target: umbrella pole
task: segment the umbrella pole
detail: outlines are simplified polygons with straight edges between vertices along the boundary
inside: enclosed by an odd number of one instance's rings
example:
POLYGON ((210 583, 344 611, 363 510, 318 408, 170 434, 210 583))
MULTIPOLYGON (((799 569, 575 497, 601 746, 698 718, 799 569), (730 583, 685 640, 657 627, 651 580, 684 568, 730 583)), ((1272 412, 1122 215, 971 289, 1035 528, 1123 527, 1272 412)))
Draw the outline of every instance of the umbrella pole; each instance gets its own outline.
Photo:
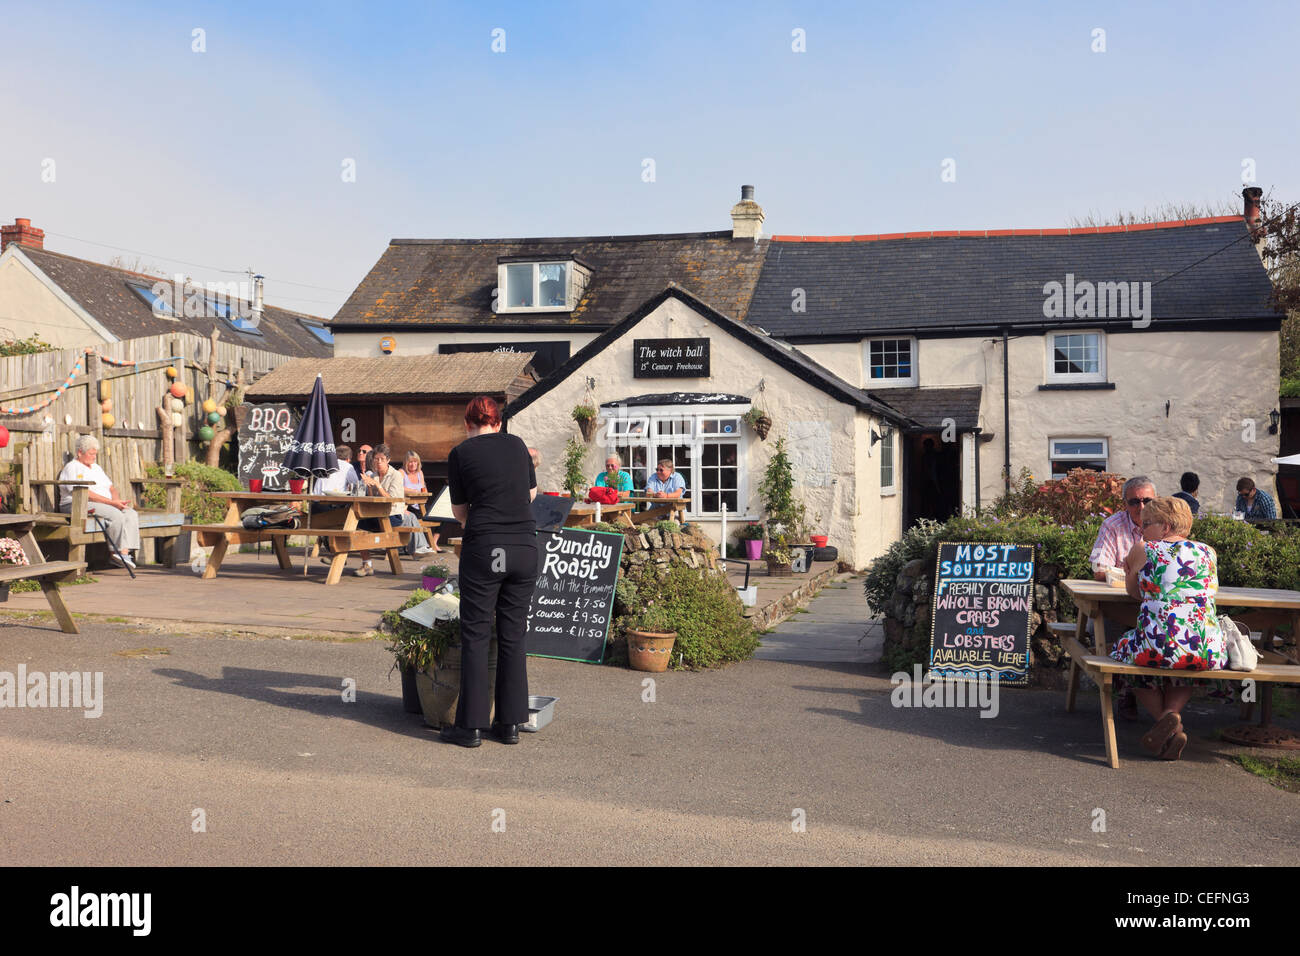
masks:
POLYGON ((306 509, 307 523, 306 527, 308 533, 305 539, 304 550, 304 578, 307 578, 312 544, 312 537, 310 533, 311 527, 311 503, 307 501, 307 511, 306 509))

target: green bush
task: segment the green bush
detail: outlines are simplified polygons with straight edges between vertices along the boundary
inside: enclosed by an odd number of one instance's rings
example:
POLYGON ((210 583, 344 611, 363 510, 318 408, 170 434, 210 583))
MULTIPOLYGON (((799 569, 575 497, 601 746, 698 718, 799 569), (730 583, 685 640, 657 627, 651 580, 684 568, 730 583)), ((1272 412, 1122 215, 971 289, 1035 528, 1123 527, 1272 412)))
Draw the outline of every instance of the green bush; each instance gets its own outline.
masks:
POLYGON ((624 595, 636 603, 635 615, 626 615, 614 623, 619 633, 628 626, 629 618, 636 621, 649 608, 662 609, 662 616, 656 615, 656 623, 678 633, 672 656, 672 668, 696 670, 748 659, 758 647, 758 638, 743 614, 743 607, 733 587, 723 575, 706 573, 681 563, 674 563, 662 578, 649 573, 637 584, 625 586, 624 595))
POLYGON ((395 658, 395 667, 409 666, 419 671, 431 668, 435 661, 449 646, 459 643, 460 631, 460 619, 436 622, 433 628, 424 627, 401 616, 400 612, 415 606, 432 597, 432 593, 423 588, 416 588, 398 608, 384 612, 381 617, 385 630, 394 637, 389 649, 395 658))
MULTIPOLYGON (((223 499, 212 497, 212 492, 242 490, 239 480, 229 472, 194 461, 175 464, 174 477, 185 479, 181 497, 181 509, 194 523, 203 524, 220 523, 224 520, 229 502, 223 499)), ((160 485, 144 485, 143 503, 146 508, 161 509, 165 507, 165 488, 160 485)), ((151 464, 146 469, 148 478, 161 478, 165 475, 161 465, 151 464)))
POLYGON ((1300 531, 1282 528, 1269 532, 1261 531, 1247 522, 1216 515, 1208 515, 1195 520, 1189 538, 1204 543, 1216 550, 1219 585, 1225 587, 1300 589, 1300 531))
POLYGON ((659 520, 654 526, 656 530, 662 533, 668 533, 675 534, 681 532, 681 526, 677 521, 671 520, 659 520))

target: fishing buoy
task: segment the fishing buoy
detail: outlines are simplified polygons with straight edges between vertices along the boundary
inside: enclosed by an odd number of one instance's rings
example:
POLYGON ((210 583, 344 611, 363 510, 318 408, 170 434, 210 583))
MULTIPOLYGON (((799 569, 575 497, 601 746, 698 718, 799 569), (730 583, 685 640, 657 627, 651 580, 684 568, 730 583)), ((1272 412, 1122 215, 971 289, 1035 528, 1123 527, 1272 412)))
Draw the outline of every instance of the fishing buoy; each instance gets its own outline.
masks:
POLYGON ((100 400, 108 400, 112 398, 112 382, 109 380, 101 380, 99 384, 100 400))
POLYGON ((0 425, 0 449, 8 446, 10 439, 10 432, 2 425, 0 425))
POLYGON ((178 399, 183 399, 186 394, 186 386, 179 382, 175 382, 170 387, 169 391, 172 396, 178 399))
POLYGON ((220 406, 215 410, 219 417, 224 419, 227 415, 227 408, 224 406, 220 406))
POLYGON ((111 412, 113 407, 113 403, 111 398, 106 398, 101 403, 101 408, 102 412, 107 413, 111 412))
POLYGON ((203 408, 204 412, 210 414, 215 412, 217 407, 216 402, 210 398, 203 401, 203 408))
POLYGON ((208 442, 212 440, 215 434, 214 429, 206 424, 199 429, 198 434, 199 438, 203 441, 208 442))
POLYGON ((168 378, 171 379, 175 379, 178 375, 178 370, 174 367, 167 367, 165 371, 168 378))
POLYGON ((176 412, 172 412, 172 421, 173 427, 182 427, 184 423, 184 417, 182 413, 176 412))
POLYGON ((182 399, 178 398, 173 398, 168 400, 168 405, 173 412, 183 412, 184 408, 184 403, 182 399))
POLYGON ((102 415, 102 424, 105 429, 110 429, 114 427, 116 421, 114 416, 110 413, 106 412, 102 415))
POLYGON ((215 425, 219 423, 222 417, 215 411, 211 411, 207 416, 207 420, 209 424, 215 425))
POLYGON ((184 386, 185 390, 184 395, 184 401, 186 405, 192 404, 194 397, 193 389, 189 386, 184 386))

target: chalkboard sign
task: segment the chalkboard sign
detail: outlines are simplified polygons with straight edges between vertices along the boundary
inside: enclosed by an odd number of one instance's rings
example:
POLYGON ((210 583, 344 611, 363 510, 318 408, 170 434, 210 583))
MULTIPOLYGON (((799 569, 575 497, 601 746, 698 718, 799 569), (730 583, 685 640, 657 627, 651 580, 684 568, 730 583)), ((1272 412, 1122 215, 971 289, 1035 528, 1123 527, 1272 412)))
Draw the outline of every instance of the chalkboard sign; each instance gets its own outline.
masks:
POLYGON ((529 655, 597 663, 603 659, 612 610, 623 542, 622 534, 565 528, 557 532, 539 532, 537 536, 540 568, 527 618, 527 646, 529 655))
POLYGON ((282 491, 288 489, 288 481, 293 475, 281 467, 302 414, 301 408, 287 404, 246 405, 240 410, 238 434, 239 462, 239 478, 246 483, 251 479, 262 479, 264 491, 282 491))
POLYGON ((633 368, 633 377, 679 377, 706 378, 710 376, 710 340, 706 338, 675 338, 671 339, 634 339, 633 368))
POLYGON ((967 680, 995 678, 1006 684, 1027 684, 1030 661, 1029 640, 1034 598, 1034 549, 1032 545, 940 542, 938 552, 932 620, 930 674, 937 679, 967 680))

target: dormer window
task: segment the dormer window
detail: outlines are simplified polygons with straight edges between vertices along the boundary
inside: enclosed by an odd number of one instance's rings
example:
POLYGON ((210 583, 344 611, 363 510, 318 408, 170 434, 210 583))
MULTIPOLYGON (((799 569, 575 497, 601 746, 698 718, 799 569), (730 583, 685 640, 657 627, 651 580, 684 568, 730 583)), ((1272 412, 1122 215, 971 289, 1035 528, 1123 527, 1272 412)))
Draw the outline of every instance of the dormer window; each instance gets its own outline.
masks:
POLYGON ((590 269, 572 258, 541 260, 514 257, 502 257, 499 261, 497 312, 570 312, 575 309, 590 277, 590 269))

